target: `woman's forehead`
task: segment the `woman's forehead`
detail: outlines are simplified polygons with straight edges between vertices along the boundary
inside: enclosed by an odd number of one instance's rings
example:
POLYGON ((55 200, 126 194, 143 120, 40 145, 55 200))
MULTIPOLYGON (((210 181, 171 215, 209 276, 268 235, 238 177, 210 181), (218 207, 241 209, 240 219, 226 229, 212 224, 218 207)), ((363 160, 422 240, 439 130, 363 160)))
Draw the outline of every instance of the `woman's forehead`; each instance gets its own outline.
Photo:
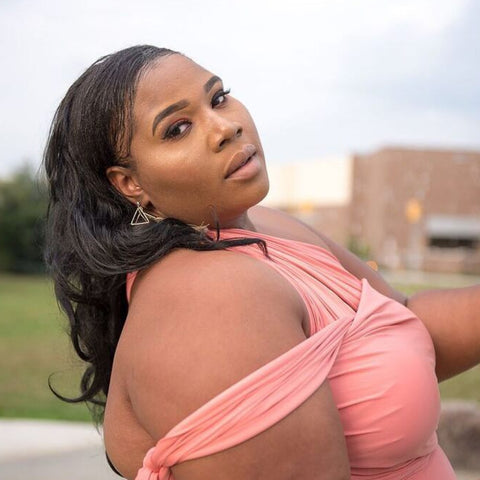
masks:
POLYGON ((135 103, 141 104, 154 102, 158 104, 159 102, 172 103, 178 101, 190 92, 194 93, 197 88, 201 88, 208 79, 212 77, 212 73, 208 71, 188 58, 180 54, 175 54, 159 58, 148 67, 141 76, 137 85, 135 103))

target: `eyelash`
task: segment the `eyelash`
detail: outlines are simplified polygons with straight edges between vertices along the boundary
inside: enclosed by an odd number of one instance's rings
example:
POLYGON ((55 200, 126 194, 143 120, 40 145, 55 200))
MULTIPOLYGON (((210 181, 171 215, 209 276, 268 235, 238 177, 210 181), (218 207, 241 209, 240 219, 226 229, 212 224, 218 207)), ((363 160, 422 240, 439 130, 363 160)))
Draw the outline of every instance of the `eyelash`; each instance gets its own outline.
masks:
POLYGON ((219 97, 225 97, 224 101, 220 103, 222 104, 226 102, 227 101, 227 97, 231 90, 230 89, 224 90, 222 89, 217 92, 212 99, 212 106, 214 106, 213 103, 214 101, 218 100, 219 97))
MULTIPOLYGON (((187 120, 183 119, 178 121, 169 127, 167 129, 163 137, 164 140, 174 140, 184 134, 186 130, 177 134, 173 133, 184 124, 192 124, 187 120)), ((212 99, 211 103, 213 108, 214 108, 227 102, 227 96, 231 90, 229 89, 224 90, 222 89, 215 93, 212 99), (219 103, 214 103, 221 97, 225 97, 223 101, 219 103)))

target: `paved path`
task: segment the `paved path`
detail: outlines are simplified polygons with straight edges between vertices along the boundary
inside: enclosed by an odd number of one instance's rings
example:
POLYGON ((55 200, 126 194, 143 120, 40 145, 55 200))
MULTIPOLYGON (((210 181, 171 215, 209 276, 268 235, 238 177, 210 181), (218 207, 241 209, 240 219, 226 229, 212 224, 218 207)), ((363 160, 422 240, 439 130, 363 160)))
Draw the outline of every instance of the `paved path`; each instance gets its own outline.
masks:
POLYGON ((0 419, 0 480, 24 480, 30 478, 37 480, 117 480, 121 478, 113 473, 107 465, 104 454, 101 436, 92 425, 81 423, 28 420, 18 420, 0 419))
POLYGON ((121 478, 112 472, 106 463, 104 454, 101 448, 84 448, 70 451, 64 451, 60 453, 36 456, 2 462, 0 462, 0 478, 3 480, 24 480, 28 479, 45 480, 121 480, 121 478))

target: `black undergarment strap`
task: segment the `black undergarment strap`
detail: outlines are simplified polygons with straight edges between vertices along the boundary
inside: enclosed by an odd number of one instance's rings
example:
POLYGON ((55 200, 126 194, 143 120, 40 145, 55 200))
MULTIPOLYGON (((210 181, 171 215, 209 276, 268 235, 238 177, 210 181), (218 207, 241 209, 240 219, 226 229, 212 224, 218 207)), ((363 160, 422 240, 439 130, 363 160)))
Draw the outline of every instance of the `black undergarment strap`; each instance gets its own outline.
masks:
POLYGON ((110 459, 106 451, 105 452, 106 459, 111 469, 118 475, 123 478, 124 478, 118 471, 113 464, 110 459))

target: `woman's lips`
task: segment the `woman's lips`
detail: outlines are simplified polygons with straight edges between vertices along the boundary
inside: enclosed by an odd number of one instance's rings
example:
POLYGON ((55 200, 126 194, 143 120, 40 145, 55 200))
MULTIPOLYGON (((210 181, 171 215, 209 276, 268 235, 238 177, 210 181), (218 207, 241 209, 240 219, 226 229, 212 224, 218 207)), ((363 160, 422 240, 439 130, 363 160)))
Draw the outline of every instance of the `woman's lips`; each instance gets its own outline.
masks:
POLYGON ((227 177, 227 180, 247 180, 251 179, 257 175, 261 171, 262 167, 261 161, 256 153, 248 158, 247 161, 234 171, 227 177))
POLYGON ((226 179, 249 162, 249 161, 256 153, 256 149, 254 145, 250 144, 245 144, 241 150, 237 152, 233 155, 231 160, 228 165, 226 173, 224 177, 226 179))

